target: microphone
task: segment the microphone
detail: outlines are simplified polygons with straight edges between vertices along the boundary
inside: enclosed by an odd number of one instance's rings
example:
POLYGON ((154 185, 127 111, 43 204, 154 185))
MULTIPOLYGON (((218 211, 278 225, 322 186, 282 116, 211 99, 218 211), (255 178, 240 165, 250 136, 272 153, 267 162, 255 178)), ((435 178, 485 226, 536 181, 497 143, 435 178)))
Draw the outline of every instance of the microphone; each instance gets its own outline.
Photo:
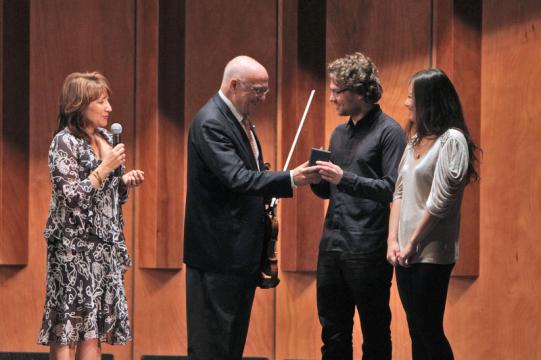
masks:
MULTIPOLYGON (((113 147, 114 147, 121 142, 121 140, 122 126, 118 123, 113 123, 111 126, 111 131, 113 135, 113 147)), ((114 170, 114 176, 116 177, 120 177, 121 175, 121 165, 114 170)))

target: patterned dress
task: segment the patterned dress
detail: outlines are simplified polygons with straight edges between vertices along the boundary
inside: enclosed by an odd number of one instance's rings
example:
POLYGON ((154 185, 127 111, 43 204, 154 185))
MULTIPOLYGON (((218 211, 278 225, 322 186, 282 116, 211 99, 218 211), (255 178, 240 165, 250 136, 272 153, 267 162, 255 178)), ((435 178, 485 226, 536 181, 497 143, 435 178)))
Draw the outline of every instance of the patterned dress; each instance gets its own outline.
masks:
MULTIPOLYGON (((124 344, 131 339, 127 303, 124 286, 124 273, 131 264, 124 238, 121 205, 127 201, 127 189, 112 172, 103 182, 99 189, 95 189, 88 178, 90 173, 102 162, 96 158, 89 143, 72 135, 67 128, 54 135, 49 151, 48 162, 52 185, 52 194, 47 223, 44 233, 47 243, 47 282, 43 321, 38 339, 39 344, 48 345, 52 343, 61 345, 74 344, 87 339, 95 339, 112 344, 124 344)), ((113 136, 104 129, 98 129, 111 145, 113 136)))

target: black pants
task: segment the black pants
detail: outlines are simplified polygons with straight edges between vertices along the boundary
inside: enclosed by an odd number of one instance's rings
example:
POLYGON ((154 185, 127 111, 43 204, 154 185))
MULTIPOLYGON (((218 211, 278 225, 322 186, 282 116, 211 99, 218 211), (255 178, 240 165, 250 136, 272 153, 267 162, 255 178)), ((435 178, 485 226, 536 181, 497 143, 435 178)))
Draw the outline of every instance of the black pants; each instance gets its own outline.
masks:
POLYGON ((318 261, 317 276, 317 301, 319 318, 322 326, 322 339, 324 344, 322 348, 323 359, 339 360, 344 359, 352 359, 353 355, 352 341, 353 319, 356 307, 358 311, 363 335, 363 360, 390 360, 392 352, 390 329, 391 315, 389 304, 390 290, 392 275, 392 266, 386 262, 384 254, 369 257, 337 252, 320 252, 318 261))
POLYGON ((396 268, 397 282, 400 297, 407 316, 409 331, 412 343, 412 360, 447 360, 454 359, 451 347, 444 333, 443 322, 445 306, 450 275, 455 264, 434 264, 418 263, 406 268, 400 266, 396 268))
POLYGON ((256 282, 253 276, 239 276, 205 272, 194 268, 187 267, 186 279, 188 345, 188 359, 193 360, 241 360, 247 335, 251 310, 255 292, 256 282))

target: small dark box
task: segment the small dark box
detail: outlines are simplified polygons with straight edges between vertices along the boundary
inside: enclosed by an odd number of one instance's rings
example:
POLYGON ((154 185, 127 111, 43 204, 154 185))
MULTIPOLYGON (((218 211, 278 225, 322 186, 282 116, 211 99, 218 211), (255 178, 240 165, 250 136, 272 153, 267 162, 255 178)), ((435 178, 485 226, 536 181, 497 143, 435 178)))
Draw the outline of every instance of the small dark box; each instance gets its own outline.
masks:
POLYGON ((331 152, 321 149, 312 148, 309 162, 309 166, 313 166, 316 165, 316 161, 330 161, 331 153, 331 152))

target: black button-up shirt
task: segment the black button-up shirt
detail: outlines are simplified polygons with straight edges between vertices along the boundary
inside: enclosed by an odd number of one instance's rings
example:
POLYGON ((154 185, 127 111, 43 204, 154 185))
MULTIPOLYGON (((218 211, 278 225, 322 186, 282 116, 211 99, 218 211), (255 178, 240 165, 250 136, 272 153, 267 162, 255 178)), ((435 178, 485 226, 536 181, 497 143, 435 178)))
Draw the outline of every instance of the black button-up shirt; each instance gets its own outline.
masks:
POLYGON ((331 161, 342 168, 343 176, 339 185, 334 185, 324 181, 312 186, 312 191, 319 197, 330 200, 325 220, 323 233, 320 245, 320 251, 336 251, 368 255, 385 253, 390 209, 399 163, 406 145, 404 131, 397 122, 381 111, 379 105, 375 105, 369 113, 355 124, 350 119, 347 123, 339 125, 332 134, 330 143, 331 161))

